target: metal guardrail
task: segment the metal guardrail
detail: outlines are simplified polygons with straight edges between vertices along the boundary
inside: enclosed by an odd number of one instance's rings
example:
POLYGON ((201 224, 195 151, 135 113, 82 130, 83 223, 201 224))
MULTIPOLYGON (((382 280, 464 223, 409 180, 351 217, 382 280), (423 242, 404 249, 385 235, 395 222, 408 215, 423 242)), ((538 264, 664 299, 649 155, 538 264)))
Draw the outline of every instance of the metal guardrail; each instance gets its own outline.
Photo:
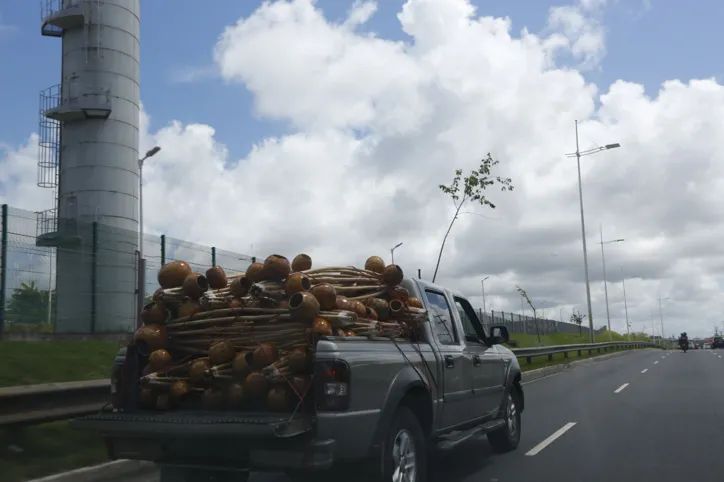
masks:
MULTIPOLYGON (((45 384, 0 388, 0 428, 19 427, 67 419, 95 413, 110 402, 110 379, 97 380, 74 382, 45 384)), ((562 353, 566 359, 574 351, 580 357, 585 350, 591 353, 595 350, 601 352, 630 348, 661 347, 653 343, 639 342, 615 342, 606 343, 548 346, 529 348, 517 348, 512 350, 520 360, 525 359, 527 363, 532 363, 532 357, 547 356, 550 361, 554 355, 562 353)))

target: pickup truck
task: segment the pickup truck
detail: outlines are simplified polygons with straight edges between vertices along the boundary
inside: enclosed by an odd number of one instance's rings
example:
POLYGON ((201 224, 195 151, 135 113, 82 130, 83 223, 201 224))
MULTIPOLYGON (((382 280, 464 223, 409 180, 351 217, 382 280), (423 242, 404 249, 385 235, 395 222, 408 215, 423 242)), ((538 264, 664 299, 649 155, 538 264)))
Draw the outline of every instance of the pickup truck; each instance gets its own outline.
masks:
MULTIPOLYGON (((385 338, 329 337, 318 342, 314 370, 315 413, 278 414, 274 413, 179 411, 148 411, 125 405, 70 422, 76 428, 98 432, 104 437, 110 459, 152 460, 160 466, 161 482, 247 481, 251 471, 285 471, 292 480, 322 480, 340 472, 363 475, 364 480, 425 482, 430 449, 451 449, 473 436, 486 435, 495 452, 506 452, 518 448, 524 404, 520 367, 513 353, 501 345, 509 339, 505 326, 493 326, 487 335, 469 301, 462 294, 422 280, 406 278, 401 285, 424 303, 430 322, 423 325, 423 339, 416 343, 385 338)), ((127 390, 137 378, 123 375, 142 369, 142 362, 129 369, 129 357, 119 353, 111 376, 112 394, 127 390)))

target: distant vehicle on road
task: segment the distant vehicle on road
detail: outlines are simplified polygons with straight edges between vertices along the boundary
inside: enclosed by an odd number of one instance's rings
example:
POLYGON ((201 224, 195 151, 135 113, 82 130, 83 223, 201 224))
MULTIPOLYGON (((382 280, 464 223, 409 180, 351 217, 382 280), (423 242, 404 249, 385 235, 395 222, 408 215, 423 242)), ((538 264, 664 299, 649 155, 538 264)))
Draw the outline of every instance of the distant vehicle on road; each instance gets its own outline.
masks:
POLYGON ((715 336, 712 342, 711 347, 712 349, 723 348, 724 348, 724 337, 722 336, 715 336))

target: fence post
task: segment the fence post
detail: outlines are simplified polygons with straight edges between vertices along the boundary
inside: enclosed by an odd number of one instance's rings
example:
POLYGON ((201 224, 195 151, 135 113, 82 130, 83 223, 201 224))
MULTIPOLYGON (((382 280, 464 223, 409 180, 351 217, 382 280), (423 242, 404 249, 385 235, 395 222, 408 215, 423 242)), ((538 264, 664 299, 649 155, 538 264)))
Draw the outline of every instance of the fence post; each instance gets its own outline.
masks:
POLYGON ((7 256, 8 234, 8 205, 3 203, 2 208, 1 234, 0 247, 0 260, 2 261, 2 265, 0 269, 0 336, 3 336, 4 331, 6 295, 7 281, 7 256))
POLYGON ((97 254, 98 238, 97 234, 98 224, 95 220, 92 224, 92 247, 91 264, 92 262, 91 271, 91 315, 90 332, 95 334, 96 324, 96 314, 97 302, 96 298, 97 270, 97 254))
POLYGON ((215 247, 211 247, 212 263, 212 267, 215 267, 216 265, 216 249, 215 247))
POLYGON ((160 237, 161 255, 161 264, 162 266, 167 263, 166 262, 166 238, 164 234, 163 233, 160 237))

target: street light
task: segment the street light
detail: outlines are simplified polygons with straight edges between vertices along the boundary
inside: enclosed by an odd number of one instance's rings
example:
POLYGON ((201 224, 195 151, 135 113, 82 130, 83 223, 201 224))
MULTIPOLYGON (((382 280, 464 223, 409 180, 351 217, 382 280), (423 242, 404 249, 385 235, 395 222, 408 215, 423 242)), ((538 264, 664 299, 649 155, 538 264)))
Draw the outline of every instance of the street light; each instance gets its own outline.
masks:
MULTIPOLYGON (((624 297, 625 311, 627 330, 628 338, 629 342, 631 341, 630 330, 630 324, 628 315, 627 304, 627 298, 626 294, 625 279, 626 279, 623 272, 623 266, 621 266, 622 278, 623 295, 624 297)), ((637 276, 635 277, 630 277, 633 278, 639 277, 637 276)))
POLYGON ((560 312, 560 322, 563 323, 563 318, 562 313, 564 309, 565 308, 561 308, 559 314, 560 312))
POLYGON ((481 280, 482 289, 483 305, 483 311, 487 314, 486 304, 485 291, 484 284, 485 280, 489 279, 490 276, 487 276, 481 280))
POLYGON ((660 320, 661 330, 662 342, 666 343, 665 342, 664 339, 665 333, 663 321, 662 308, 662 300, 670 300, 671 298, 672 297, 661 298, 660 293, 659 291, 658 301, 659 307, 660 320))
POLYGON ((594 344, 594 334, 592 310, 588 269, 585 225, 584 214, 580 160, 581 156, 591 155, 602 151, 621 147, 619 143, 608 144, 604 146, 582 151, 579 148, 578 122, 576 119, 575 123, 576 149, 575 153, 565 154, 570 158, 575 157, 577 161, 578 182, 579 194, 582 239, 584 263, 584 269, 586 285, 586 293, 589 323, 589 332, 590 342, 594 344))
POLYGON ((602 227, 601 225, 600 232, 601 239, 600 243, 601 249, 603 271, 604 291, 605 295, 606 309, 609 337, 610 341, 612 341, 612 337, 610 317, 609 303, 607 289, 606 271, 605 262, 604 245, 607 244, 616 243, 626 241, 622 238, 608 241, 604 242, 603 240, 602 227))
POLYGON ((391 249, 391 256, 392 264, 394 264, 394 250, 401 246, 403 243, 401 242, 392 248, 391 249))
POLYGON ((140 308, 143 304, 145 296, 145 264, 143 244, 144 236, 143 213, 143 182, 142 173, 144 161, 158 153, 162 148, 158 146, 155 146, 147 151, 143 158, 138 159, 139 173, 139 269, 138 310, 140 313, 140 308))

